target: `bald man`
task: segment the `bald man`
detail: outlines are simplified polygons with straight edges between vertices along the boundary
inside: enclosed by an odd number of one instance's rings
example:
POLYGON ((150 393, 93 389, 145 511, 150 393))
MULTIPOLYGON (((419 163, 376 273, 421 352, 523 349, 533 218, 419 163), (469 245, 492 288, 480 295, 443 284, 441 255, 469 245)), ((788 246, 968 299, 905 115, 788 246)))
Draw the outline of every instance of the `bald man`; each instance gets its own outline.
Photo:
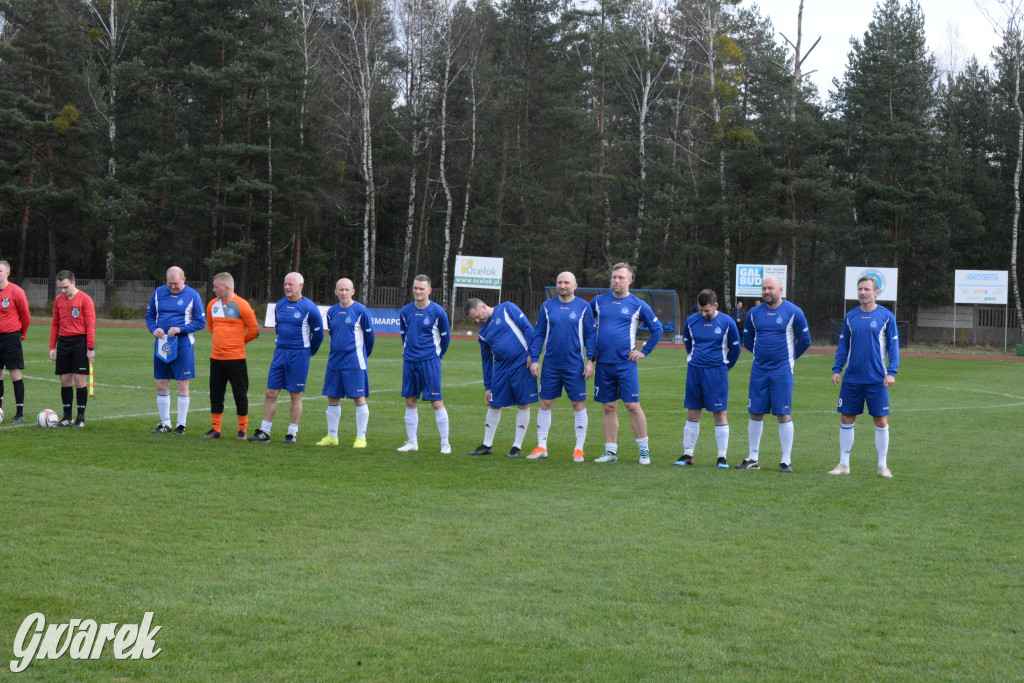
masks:
POLYGON ((777 417, 781 450, 780 473, 792 473, 791 454, 793 439, 793 424, 791 418, 792 393, 795 362, 811 345, 808 323, 801 309, 783 298, 783 288, 778 278, 770 276, 763 279, 762 292, 763 302, 752 309, 746 318, 743 333, 743 346, 754 354, 748 396, 748 409, 750 420, 748 426, 748 456, 736 469, 759 469, 759 446, 763 428, 763 417, 769 412, 777 417))
POLYGON ((586 381, 594 375, 595 333, 593 312, 588 302, 574 296, 578 283, 573 273, 567 271, 559 274, 556 279, 557 296, 548 300, 541 305, 530 346, 530 372, 540 379, 540 406, 537 419, 537 446, 526 459, 542 459, 547 457, 547 443, 554 401, 561 396, 564 389, 574 412, 575 442, 573 461, 581 463, 585 461, 584 445, 588 427, 588 416, 586 410, 586 381), (542 349, 545 349, 543 368, 540 363, 542 349))
POLYGON ((273 419, 277 409, 277 398, 281 389, 287 389, 290 398, 289 425, 284 440, 284 444, 295 444, 302 410, 302 395, 305 390, 310 360, 318 350, 324 337, 322 316, 316 304, 302 294, 304 279, 300 273, 292 272, 285 276, 283 289, 286 296, 275 304, 275 349, 267 381, 262 424, 248 440, 256 442, 269 442, 273 419))
POLYGON ((171 433, 175 436, 184 436, 190 399, 190 381, 195 375, 194 350, 194 333, 205 328, 206 322, 204 305, 197 291, 185 284, 185 275, 181 267, 173 266, 166 271, 166 284, 157 288, 151 297, 146 313, 147 327, 155 339, 154 374, 160 423, 150 433, 155 434, 171 433), (177 396, 177 423, 172 431, 170 419, 170 379, 176 380, 177 396))
POLYGON ((367 362, 373 348, 374 336, 370 314, 366 307, 354 300, 355 291, 353 282, 347 278, 337 280, 335 291, 338 302, 327 311, 328 332, 331 338, 329 354, 322 392, 329 399, 326 413, 328 434, 315 445, 320 446, 337 446, 342 398, 352 398, 355 410, 356 435, 352 448, 365 448, 369 411, 367 400, 369 392, 367 362))

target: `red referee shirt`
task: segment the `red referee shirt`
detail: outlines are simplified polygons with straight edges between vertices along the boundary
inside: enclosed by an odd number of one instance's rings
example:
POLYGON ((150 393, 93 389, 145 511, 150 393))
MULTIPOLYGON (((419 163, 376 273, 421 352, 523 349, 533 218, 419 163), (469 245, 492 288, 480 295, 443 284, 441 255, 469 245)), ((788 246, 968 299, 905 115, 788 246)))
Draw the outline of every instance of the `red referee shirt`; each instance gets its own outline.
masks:
POLYGON ((54 302, 53 315, 50 338, 50 349, 55 350, 58 336, 71 336, 85 334, 87 338, 87 349, 94 349, 95 327, 95 311, 93 299, 87 294, 80 290, 70 299, 59 293, 54 302))
POLYGON ((25 340, 30 321, 30 313, 27 298, 22 287, 9 282, 0 292, 0 333, 7 333, 20 331, 22 340, 25 340))

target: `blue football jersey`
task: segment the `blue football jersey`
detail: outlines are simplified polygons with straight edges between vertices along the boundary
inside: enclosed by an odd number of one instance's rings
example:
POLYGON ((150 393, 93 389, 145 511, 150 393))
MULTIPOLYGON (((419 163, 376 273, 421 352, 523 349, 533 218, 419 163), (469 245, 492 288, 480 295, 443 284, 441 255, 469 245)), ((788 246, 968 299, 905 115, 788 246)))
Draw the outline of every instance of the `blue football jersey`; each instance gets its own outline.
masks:
POLYGON ((664 328, 648 304, 631 293, 619 299, 612 291, 596 296, 591 302, 592 311, 596 320, 596 362, 621 364, 631 362, 627 356, 635 347, 638 327, 642 321, 651 332, 641 351, 648 356, 661 338, 664 328))
POLYGON ((531 361, 539 361, 543 349, 545 366, 558 369, 581 369, 587 358, 593 359, 596 353, 594 317, 589 303, 578 297, 567 303, 563 303, 557 296, 544 302, 541 307, 530 346, 531 361))
POLYGON ((419 362, 444 356, 450 341, 450 328, 447 314, 441 306, 431 301, 423 310, 416 307, 415 302, 411 302, 401 309, 400 318, 400 326, 403 343, 403 359, 412 362, 419 362))
POLYGON ((838 343, 833 372, 838 373, 846 366, 843 382, 857 384, 882 383, 886 374, 896 376, 899 360, 899 345, 897 323, 894 314, 886 308, 877 305, 873 311, 865 312, 858 306, 846 315, 838 343))
POLYGON ((172 327, 178 327, 183 335, 187 335, 190 344, 194 344, 194 332, 204 329, 206 325, 205 309, 198 292, 186 284, 178 294, 171 293, 168 286, 164 285, 156 288, 151 296, 146 312, 146 322, 150 333, 161 327, 165 332, 172 327))
POLYGON ((752 372, 774 375, 791 375, 797 359, 810 347, 811 341, 808 324, 801 309, 788 301, 782 300, 779 306, 773 309, 762 303, 752 309, 745 318, 743 336, 743 346, 754 353, 752 372))
POLYGON ((529 342, 533 337, 534 331, 527 318, 519 308, 510 302, 503 302, 495 306, 489 319, 481 325, 478 336, 480 347, 485 389, 491 388, 492 372, 506 373, 518 366, 526 367, 529 355, 529 342))
POLYGON ((283 349, 309 349, 311 356, 316 354, 323 340, 324 334, 322 317, 316 304, 306 297, 301 297, 297 302, 292 302, 286 297, 278 301, 275 308, 275 318, 276 346, 283 349))
POLYGON ((741 349, 738 329, 734 320, 719 311, 711 320, 707 320, 699 313, 692 314, 686 319, 683 332, 684 343, 688 353, 687 359, 690 366, 699 367, 716 367, 724 365, 731 369, 738 360, 741 349))
POLYGON ((334 304, 327 312, 328 331, 330 335, 330 351, 328 359, 328 370, 355 369, 367 370, 367 360, 372 352, 374 337, 369 311, 361 303, 353 301, 349 307, 343 308, 340 303, 334 304))

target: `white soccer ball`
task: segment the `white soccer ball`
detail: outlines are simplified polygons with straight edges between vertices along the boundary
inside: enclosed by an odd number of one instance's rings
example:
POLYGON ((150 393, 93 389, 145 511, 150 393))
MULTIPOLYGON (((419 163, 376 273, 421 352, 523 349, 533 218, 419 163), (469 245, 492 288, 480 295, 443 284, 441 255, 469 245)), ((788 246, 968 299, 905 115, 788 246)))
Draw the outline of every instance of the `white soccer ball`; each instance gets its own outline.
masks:
POLYGON ((56 426, 59 421, 59 419, 56 412, 50 409, 45 409, 39 413, 37 417, 37 425, 41 428, 52 428, 56 426))

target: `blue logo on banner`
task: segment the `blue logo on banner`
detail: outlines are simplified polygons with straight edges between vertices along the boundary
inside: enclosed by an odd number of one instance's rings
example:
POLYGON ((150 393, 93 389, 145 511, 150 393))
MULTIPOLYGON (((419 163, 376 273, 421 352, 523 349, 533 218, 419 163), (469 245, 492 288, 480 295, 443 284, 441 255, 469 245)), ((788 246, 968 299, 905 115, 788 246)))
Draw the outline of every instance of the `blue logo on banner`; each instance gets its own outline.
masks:
POLYGON ((401 333, 400 318, 401 311, 398 309, 384 309, 370 308, 369 311, 374 332, 393 333, 401 333))

